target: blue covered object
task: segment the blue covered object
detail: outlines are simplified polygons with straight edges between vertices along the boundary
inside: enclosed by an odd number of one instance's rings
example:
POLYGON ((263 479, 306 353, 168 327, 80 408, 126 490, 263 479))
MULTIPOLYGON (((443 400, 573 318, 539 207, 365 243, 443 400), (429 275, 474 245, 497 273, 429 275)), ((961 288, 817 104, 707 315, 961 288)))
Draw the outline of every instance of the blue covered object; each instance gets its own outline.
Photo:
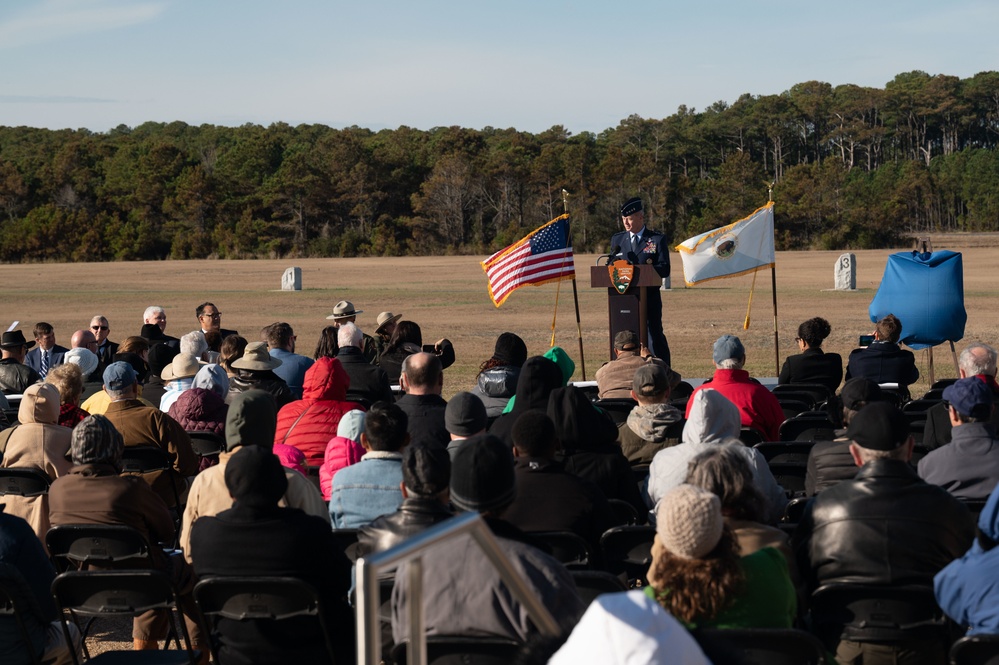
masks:
POLYGON ((963 338, 967 316, 964 304, 962 254, 950 251, 919 253, 914 251, 890 254, 880 286, 869 308, 870 319, 874 323, 889 314, 894 314, 903 323, 901 342, 914 349, 920 349, 937 345, 947 341, 956 342, 963 338))

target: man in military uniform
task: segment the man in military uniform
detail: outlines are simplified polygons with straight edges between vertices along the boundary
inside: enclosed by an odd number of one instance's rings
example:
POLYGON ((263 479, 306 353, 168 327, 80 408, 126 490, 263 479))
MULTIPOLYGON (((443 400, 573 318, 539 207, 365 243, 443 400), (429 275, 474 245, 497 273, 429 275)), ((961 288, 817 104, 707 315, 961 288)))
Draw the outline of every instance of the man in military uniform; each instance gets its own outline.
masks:
MULTIPOLYGON (((663 234, 649 229, 645 226, 642 200, 638 197, 628 199, 620 209, 624 231, 614 234, 611 239, 611 248, 616 247, 620 250, 610 258, 617 260, 623 259, 634 265, 651 265, 662 278, 670 276, 670 262, 666 238, 663 234)), ((647 292, 647 314, 648 346, 653 355, 663 360, 667 365, 671 365, 670 351, 663 331, 661 294, 658 288, 649 288, 647 292)))

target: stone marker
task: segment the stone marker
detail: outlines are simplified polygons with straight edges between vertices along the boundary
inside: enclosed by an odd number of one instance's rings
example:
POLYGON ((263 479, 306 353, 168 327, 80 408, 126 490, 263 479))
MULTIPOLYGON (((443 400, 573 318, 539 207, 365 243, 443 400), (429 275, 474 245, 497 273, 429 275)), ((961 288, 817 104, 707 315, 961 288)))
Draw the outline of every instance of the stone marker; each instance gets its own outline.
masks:
POLYGON ((835 290, 856 290, 856 256, 852 253, 844 253, 837 259, 834 270, 834 286, 835 290))
POLYGON ((290 267, 283 273, 281 283, 281 290, 298 291, 302 289, 302 272, 300 267, 290 267))

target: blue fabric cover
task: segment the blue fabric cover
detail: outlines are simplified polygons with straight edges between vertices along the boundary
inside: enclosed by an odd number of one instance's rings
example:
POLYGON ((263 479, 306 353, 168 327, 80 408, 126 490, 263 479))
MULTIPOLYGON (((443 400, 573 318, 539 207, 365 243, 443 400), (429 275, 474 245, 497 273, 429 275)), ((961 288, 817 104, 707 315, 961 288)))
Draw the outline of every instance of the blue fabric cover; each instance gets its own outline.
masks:
POLYGON ((875 322, 889 314, 894 314, 903 323, 901 342, 913 349, 920 349, 940 344, 946 341, 956 342, 963 338, 967 316, 964 304, 962 254, 950 251, 940 251, 929 253, 913 252, 890 254, 879 289, 869 307, 870 321, 875 322))

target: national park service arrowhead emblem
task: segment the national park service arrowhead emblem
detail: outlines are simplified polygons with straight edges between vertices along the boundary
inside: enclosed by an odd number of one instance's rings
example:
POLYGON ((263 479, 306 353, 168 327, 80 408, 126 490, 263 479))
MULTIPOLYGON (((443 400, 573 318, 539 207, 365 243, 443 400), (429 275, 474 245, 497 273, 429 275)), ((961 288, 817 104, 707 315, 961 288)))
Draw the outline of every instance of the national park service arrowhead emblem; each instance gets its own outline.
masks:
POLYGON ((634 266, 623 260, 619 260, 607 267, 611 282, 618 293, 622 294, 626 292, 633 278, 634 272, 634 266))

